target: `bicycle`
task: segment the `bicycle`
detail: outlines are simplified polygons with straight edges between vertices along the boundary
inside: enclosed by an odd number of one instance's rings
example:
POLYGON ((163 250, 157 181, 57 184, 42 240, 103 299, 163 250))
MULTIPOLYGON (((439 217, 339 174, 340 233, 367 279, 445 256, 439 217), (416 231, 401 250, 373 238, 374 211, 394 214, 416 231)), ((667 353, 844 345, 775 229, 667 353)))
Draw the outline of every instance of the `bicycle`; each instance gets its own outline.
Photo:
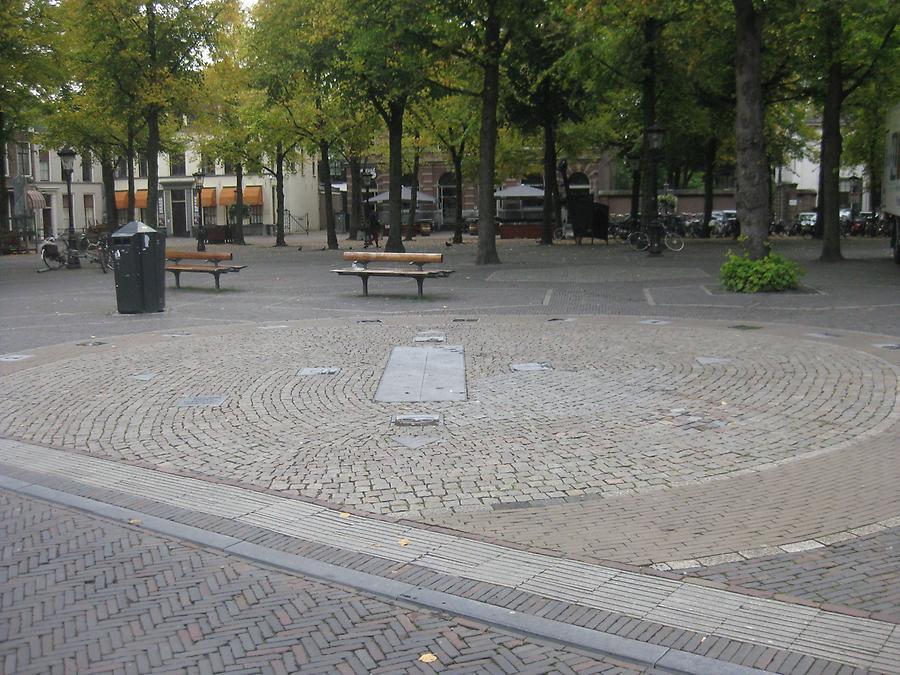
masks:
MULTIPOLYGON (((681 236, 665 228, 665 226, 661 225, 663 232, 662 243, 670 250, 674 252, 681 251, 684 247, 684 242, 681 236)), ((628 242, 636 251, 644 251, 648 249, 650 244, 650 239, 648 234, 642 230, 637 230, 628 235, 628 242)))
MULTIPOLYGON (((78 242, 78 247, 74 254, 80 259, 86 259, 90 262, 100 264, 101 269, 104 274, 113 269, 114 261, 108 238, 102 237, 96 242, 92 242, 83 234, 78 242)), ((70 250, 67 239, 61 236, 45 238, 40 248, 40 255, 41 259, 48 270, 54 270, 62 268, 68 262, 70 250)))

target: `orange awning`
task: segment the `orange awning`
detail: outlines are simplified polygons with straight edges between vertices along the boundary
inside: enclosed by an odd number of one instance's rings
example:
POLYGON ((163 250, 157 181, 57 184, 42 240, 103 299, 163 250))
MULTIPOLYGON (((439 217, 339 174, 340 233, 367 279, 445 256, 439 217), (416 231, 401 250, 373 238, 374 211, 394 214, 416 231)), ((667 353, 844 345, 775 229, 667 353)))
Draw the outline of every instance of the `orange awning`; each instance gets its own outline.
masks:
POLYGON ((201 199, 201 203, 203 207, 213 207, 217 205, 216 198, 216 187, 208 187, 202 188, 201 199))
POLYGON ((147 208, 148 194, 148 190, 136 190, 135 197, 135 207, 138 208, 143 209, 147 208))
POLYGON ((249 186, 243 189, 243 204, 249 206, 259 206, 263 204, 262 186, 249 186))
POLYGON ((236 203, 236 187, 224 187, 220 190, 219 197, 219 204, 226 206, 236 203))
POLYGON ((115 205, 117 210, 122 210, 127 209, 128 205, 128 192, 124 190, 122 191, 115 191, 115 205))

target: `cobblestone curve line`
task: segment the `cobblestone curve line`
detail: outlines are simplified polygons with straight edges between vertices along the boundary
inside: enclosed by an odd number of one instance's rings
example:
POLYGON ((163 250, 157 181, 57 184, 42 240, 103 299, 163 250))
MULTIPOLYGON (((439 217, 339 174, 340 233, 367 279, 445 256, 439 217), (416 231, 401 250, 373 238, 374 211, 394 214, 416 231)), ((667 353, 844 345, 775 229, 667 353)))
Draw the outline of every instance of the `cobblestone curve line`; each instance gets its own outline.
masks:
MULTIPOLYGON (((339 512, 322 506, 230 486, 213 485, 198 479, 166 475, 154 470, 128 466, 101 459, 6 440, 0 441, 0 462, 53 476, 78 476, 80 482, 144 496, 168 504, 222 516, 298 538, 468 578, 493 583, 551 598, 623 614, 635 618, 836 661, 850 665, 885 670, 900 662, 900 626, 888 622, 836 614, 815 608, 780 602, 609 567, 544 556, 367 517, 343 518, 339 512)), ((20 481, 4 480, 4 486, 14 489, 28 486, 20 481)))
POLYGON ((817 453, 832 453, 880 434, 898 419, 897 368, 873 356, 837 345, 800 342, 686 326, 652 326, 592 319, 553 323, 535 317, 449 324, 444 319, 396 319, 379 324, 311 323, 271 332, 242 327, 222 336, 190 335, 141 348, 127 347, 21 371, 0 379, 0 435, 211 476, 398 517, 418 518, 491 509, 501 505, 634 494, 761 471, 817 453), (412 343, 417 331, 440 328, 449 343, 465 346, 469 400, 463 403, 381 404, 372 400, 391 346, 412 343), (440 427, 415 430, 392 428, 389 419, 396 413, 440 414, 440 427), (224 395, 221 407, 178 407, 183 397, 224 395), (553 371, 511 372, 511 363, 549 361, 553 371), (298 376, 300 368, 333 365, 341 370, 333 376, 298 376))
POLYGON ((775 546, 714 555, 692 559, 671 560, 652 564, 652 568, 662 571, 675 570, 689 572, 696 569, 713 567, 726 563, 733 563, 748 560, 758 560, 775 557, 787 553, 799 553, 827 547, 840 545, 858 538, 900 527, 900 515, 814 538, 788 542, 775 546))

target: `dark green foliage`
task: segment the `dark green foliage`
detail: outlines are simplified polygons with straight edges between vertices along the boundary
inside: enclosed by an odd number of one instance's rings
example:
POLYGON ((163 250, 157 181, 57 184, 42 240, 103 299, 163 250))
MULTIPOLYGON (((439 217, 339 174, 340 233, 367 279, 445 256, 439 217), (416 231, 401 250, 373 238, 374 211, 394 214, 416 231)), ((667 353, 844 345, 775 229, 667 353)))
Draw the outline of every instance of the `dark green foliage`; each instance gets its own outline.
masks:
POLYGON ((751 259, 746 252, 741 256, 729 251, 725 262, 720 270, 720 279, 724 287, 729 291, 748 293, 780 291, 797 289, 800 277, 805 273, 798 263, 788 260, 777 254, 770 252, 765 257, 755 260, 751 259))

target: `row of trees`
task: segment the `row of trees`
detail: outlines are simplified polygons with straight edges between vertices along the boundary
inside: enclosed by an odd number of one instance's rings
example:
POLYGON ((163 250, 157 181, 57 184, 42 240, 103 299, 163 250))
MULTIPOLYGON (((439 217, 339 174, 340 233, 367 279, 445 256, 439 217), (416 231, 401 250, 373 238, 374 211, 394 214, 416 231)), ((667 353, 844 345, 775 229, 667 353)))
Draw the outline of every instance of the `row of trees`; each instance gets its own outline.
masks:
MULTIPOLYGON (((838 180, 842 160, 864 164, 874 193, 880 179, 879 136, 884 107, 900 95, 896 26, 899 6, 889 0, 699 0, 610 0, 604 3, 570 0, 335 0, 326 7, 308 0, 259 0, 248 16, 236 0, 13 0, 4 4, 0 53, 0 142, 20 130, 39 127, 47 143, 70 146, 101 161, 108 204, 114 204, 112 172, 120 155, 131 168, 138 153, 148 156, 148 202, 155 205, 159 151, 183 152, 183 126, 189 123, 205 154, 237 166, 239 200, 243 171, 265 171, 276 178, 277 245, 284 245, 284 173, 291 162, 317 155, 324 190, 329 248, 338 248, 330 196, 331 161, 339 157, 351 172, 351 237, 359 230, 362 216, 361 170, 373 156, 388 156, 390 217, 386 249, 400 251, 413 223, 400 223, 401 175, 416 171, 422 152, 442 152, 453 164, 460 195, 464 174, 477 180, 479 200, 478 263, 497 263, 493 195, 498 171, 521 173, 540 165, 547 189, 543 240, 550 243, 560 204, 555 173, 559 156, 640 154, 644 219, 656 212, 648 184, 657 180, 644 129, 664 125, 663 176, 678 187, 702 172, 709 213, 716 169, 725 162, 736 166, 739 216, 753 257, 763 256, 771 213, 771 168, 808 147, 808 117, 821 118, 821 200, 825 259, 839 259, 838 180)), ((133 212, 133 175, 129 172, 129 209, 133 212)), ((457 213, 455 239, 461 239, 461 213, 457 213)))

